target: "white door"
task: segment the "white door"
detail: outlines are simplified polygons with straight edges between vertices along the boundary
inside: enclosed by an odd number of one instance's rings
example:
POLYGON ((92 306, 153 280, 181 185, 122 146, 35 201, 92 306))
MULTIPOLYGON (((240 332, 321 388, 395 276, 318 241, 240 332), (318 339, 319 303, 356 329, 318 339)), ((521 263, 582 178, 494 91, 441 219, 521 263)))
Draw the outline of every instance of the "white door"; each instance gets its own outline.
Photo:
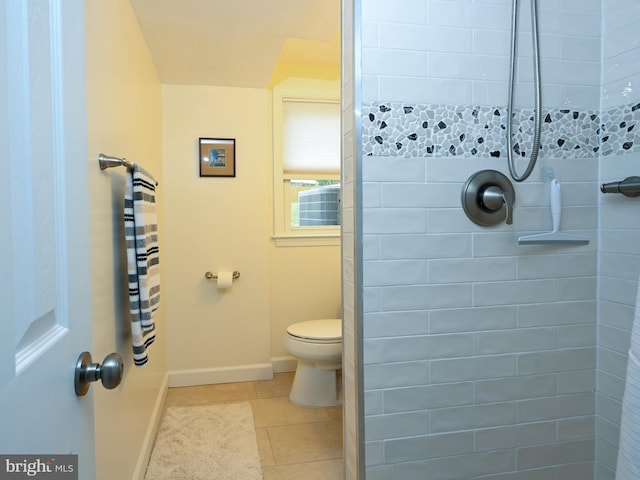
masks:
POLYGON ((90 295, 84 37, 84 0, 2 0, 0 6, 0 454, 78 454, 79 479, 95 478, 93 415, 93 396, 77 397, 74 390, 74 367, 79 354, 91 348, 91 320, 90 295))

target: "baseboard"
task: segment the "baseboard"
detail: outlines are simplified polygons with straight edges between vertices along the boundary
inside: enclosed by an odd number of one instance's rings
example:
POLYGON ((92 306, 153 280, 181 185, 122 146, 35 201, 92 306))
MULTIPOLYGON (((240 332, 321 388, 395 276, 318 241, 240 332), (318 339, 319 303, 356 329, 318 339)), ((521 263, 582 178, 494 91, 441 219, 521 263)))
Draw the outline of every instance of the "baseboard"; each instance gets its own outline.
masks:
POLYGON ((270 360, 273 366, 273 373, 279 373, 292 372, 296 370, 297 366, 297 358, 290 356, 285 356, 281 357, 275 357, 270 360))
POLYGON ((266 363, 262 364, 257 364, 215 368, 186 370, 175 370, 169 372, 169 387, 179 387, 226 383, 261 380, 268 380, 273 378, 274 369, 271 363, 266 363))
POLYGON ((144 480, 146 470, 152 451, 159 427, 163 417, 164 405, 168 389, 168 375, 165 375, 160 387, 153 409, 151 417, 144 439, 136 467, 131 480, 144 480))

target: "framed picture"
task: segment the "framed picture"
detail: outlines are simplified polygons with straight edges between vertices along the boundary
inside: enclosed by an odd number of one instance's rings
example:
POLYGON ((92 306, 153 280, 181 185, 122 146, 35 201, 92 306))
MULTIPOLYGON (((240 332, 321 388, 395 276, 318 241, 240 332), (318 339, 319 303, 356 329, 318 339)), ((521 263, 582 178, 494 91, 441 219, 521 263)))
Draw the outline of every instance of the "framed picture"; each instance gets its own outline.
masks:
POLYGON ((236 166, 235 149, 235 139, 215 138, 199 138, 199 167, 200 177, 235 177, 236 166))

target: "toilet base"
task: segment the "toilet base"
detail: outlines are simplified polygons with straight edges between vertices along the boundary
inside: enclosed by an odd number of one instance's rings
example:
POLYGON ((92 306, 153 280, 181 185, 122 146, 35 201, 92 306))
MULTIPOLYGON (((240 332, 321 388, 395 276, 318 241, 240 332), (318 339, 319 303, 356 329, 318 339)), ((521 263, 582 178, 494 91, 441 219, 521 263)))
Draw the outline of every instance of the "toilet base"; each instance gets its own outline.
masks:
POLYGON ((289 398, 294 403, 301 406, 310 407, 328 407, 337 406, 342 404, 341 393, 337 372, 338 365, 336 369, 325 369, 319 368, 313 364, 298 359, 298 364, 289 398))

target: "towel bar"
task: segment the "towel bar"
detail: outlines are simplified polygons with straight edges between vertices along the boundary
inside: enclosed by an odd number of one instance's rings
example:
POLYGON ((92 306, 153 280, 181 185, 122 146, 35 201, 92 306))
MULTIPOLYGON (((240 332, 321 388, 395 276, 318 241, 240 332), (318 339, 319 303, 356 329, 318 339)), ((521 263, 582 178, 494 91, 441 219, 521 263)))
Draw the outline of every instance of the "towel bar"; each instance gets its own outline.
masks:
POLYGON ((105 169, 120 166, 124 166, 130 169, 134 167, 130 162, 125 159, 127 158, 121 158, 110 156, 100 153, 98 158, 101 171, 105 169))
MULTIPOLYGON (((210 271, 207 271, 205 274, 205 278, 208 279, 216 279, 219 277, 218 276, 210 271)), ((232 278, 234 279, 238 279, 240 276, 240 272, 238 271, 234 271, 232 274, 232 278)))
MULTIPOLYGON (((107 155, 100 153, 98 157, 100 169, 103 170, 114 167, 123 166, 127 168, 127 170, 132 171, 134 167, 134 164, 130 162, 125 158, 121 158, 107 155)), ((156 180, 155 184, 158 186, 158 182, 156 180)))

